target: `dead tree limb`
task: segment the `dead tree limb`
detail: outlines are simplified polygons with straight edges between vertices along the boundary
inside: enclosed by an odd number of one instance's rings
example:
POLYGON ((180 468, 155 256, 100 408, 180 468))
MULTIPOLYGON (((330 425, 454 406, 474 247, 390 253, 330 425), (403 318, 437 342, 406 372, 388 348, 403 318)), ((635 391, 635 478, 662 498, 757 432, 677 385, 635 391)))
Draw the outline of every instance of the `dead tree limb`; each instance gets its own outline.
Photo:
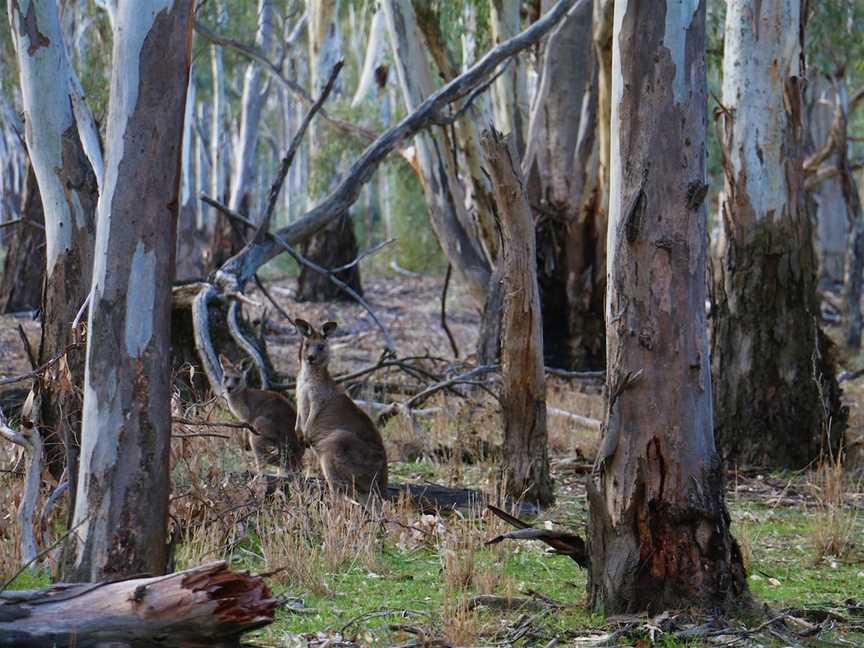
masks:
MULTIPOLYGON (((521 33, 493 48, 473 66, 428 97, 417 109, 378 137, 351 166, 334 190, 317 205, 296 221, 274 233, 288 245, 294 245, 305 240, 345 213, 358 198, 363 187, 369 180, 379 165, 398 145, 420 132, 445 120, 444 108, 471 95, 474 90, 488 81, 501 63, 540 41, 568 12, 576 9, 589 0, 559 0, 546 14, 521 33)), ((249 244, 223 265, 217 273, 217 283, 221 286, 231 286, 241 290, 261 266, 282 252, 275 237, 261 242, 249 244)))
POLYGON ((536 528, 495 506, 487 505, 488 509, 498 517, 513 526, 517 527, 517 531, 502 534, 486 542, 487 545, 496 544, 506 539, 521 540, 538 540, 553 548, 555 552, 569 557, 582 567, 587 569, 590 563, 585 542, 580 536, 566 532, 536 528))
POLYGON ((86 648, 109 644, 204 647, 237 645, 241 635, 271 623, 278 603, 261 577, 229 570, 225 562, 216 562, 165 576, 104 583, 61 584, 37 591, 7 592, 0 594, 0 637, 6 644, 24 648, 47 646, 86 648))
POLYGON ((79 343, 74 343, 69 345, 61 352, 34 370, 30 372, 16 376, 0 379, 0 386, 24 381, 38 377, 48 369, 62 359, 70 350, 79 348, 83 345, 79 343))

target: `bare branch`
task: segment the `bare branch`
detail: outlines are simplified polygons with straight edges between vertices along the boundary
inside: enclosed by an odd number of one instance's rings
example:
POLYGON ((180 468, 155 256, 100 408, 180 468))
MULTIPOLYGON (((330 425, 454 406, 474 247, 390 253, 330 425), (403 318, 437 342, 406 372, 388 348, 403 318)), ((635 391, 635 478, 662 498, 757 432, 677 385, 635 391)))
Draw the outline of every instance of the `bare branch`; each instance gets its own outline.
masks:
POLYGON ((262 242, 269 233, 270 225, 278 198, 289 170, 307 129, 315 115, 322 110, 323 105, 331 93, 340 72, 344 66, 344 60, 340 60, 333 66, 324 88, 319 96, 305 116, 293 138, 287 152, 282 159, 277 177, 272 184, 268 196, 268 202, 266 208, 252 242, 262 242))
POLYGON ((447 337, 455 358, 459 358, 459 350, 454 337, 447 323, 446 312, 446 304, 448 289, 452 273, 452 264, 448 264, 441 296, 440 323, 447 337))
MULTIPOLYGON (((279 240, 290 246, 306 239, 345 213, 357 199, 363 187, 370 179, 380 163, 401 143, 437 123, 444 107, 461 99, 488 81, 502 62, 535 44, 555 26, 570 11, 575 11, 589 0, 559 0, 546 14, 524 31, 492 49, 472 67, 443 86, 429 97, 413 112, 378 137, 351 166, 341 181, 328 196, 301 218, 278 231, 279 240)), ((239 253, 227 261, 217 273, 217 283, 241 287, 250 280, 260 266, 281 253, 280 246, 274 239, 246 245, 239 253)))
POLYGON ((26 428, 22 431, 16 432, 9 427, 4 414, 0 409, 0 435, 8 441, 20 446, 24 449, 29 456, 29 460, 26 471, 25 484, 18 510, 17 519, 20 527, 21 559, 25 566, 35 561, 39 554, 33 525, 36 507, 40 492, 43 461, 43 446, 40 434, 35 428, 26 428))
POLYGON ((61 352, 31 372, 8 378, 0 379, 0 386, 28 380, 39 376, 65 356, 70 350, 79 348, 83 345, 79 343, 74 343, 69 345, 61 352))
MULTIPOLYGON (((230 48, 258 63, 279 83, 296 97, 308 105, 313 105, 315 102, 302 86, 285 76, 279 67, 272 62, 256 47, 244 44, 215 32, 200 21, 196 20, 194 26, 197 33, 214 44, 230 48)), ((368 142, 374 141, 377 135, 374 131, 332 116, 326 111, 322 109, 319 115, 333 126, 348 134, 368 142)))

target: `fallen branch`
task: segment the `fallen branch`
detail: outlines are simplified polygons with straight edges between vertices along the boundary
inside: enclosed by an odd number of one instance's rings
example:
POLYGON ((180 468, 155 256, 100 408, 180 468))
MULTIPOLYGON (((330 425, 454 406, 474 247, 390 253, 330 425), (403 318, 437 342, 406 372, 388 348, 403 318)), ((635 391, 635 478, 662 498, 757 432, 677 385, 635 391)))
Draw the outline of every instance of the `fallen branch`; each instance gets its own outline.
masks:
POLYGON ((553 548, 557 553, 568 556, 582 567, 587 569, 590 563, 585 543, 582 538, 574 534, 566 532, 535 528, 519 519, 492 505, 487 505, 488 509, 499 518, 516 527, 517 531, 502 534, 486 542, 486 545, 497 544, 505 539, 524 540, 538 540, 553 548))
POLYGON ((91 583, 53 586, 36 592, 8 592, 0 595, 0 636, 11 640, 10 644, 22 648, 47 646, 78 647, 112 644, 180 646, 237 645, 240 635, 272 623, 277 602, 262 579, 244 572, 230 572, 225 562, 217 562, 164 576, 95 584, 91 583))
POLYGON ((603 423, 600 420, 575 414, 547 404, 547 415, 566 418, 581 426, 600 432, 603 423))

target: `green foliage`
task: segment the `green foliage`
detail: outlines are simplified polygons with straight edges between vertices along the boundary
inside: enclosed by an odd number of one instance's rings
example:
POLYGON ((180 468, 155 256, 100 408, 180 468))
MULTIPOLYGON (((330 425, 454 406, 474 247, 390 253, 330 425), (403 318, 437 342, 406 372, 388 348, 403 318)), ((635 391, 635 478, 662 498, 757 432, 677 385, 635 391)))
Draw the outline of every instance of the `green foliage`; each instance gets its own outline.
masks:
POLYGON ((810 9, 805 32, 808 66, 824 73, 832 73, 843 67, 855 74, 864 73, 864 2, 860 0, 833 0, 829 2, 813 2, 807 3, 810 9))

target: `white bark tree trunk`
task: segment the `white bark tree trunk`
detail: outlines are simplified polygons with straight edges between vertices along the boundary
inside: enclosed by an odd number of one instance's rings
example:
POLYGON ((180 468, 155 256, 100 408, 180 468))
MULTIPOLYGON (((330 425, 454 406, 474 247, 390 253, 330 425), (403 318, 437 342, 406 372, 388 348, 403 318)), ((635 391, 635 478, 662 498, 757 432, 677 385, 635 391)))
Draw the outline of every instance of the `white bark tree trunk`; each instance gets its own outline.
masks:
MULTIPOLYGON (((255 62, 249 62, 246 67, 241 104, 241 110, 239 140, 236 152, 233 158, 232 181, 229 206, 233 211, 242 212, 241 206, 246 202, 247 209, 251 209, 247 196, 252 190, 254 175, 255 157, 258 135, 259 121, 269 93, 269 84, 265 80, 261 66, 255 62)), ((255 42, 256 46, 261 52, 268 54, 271 46, 273 27, 273 13, 272 0, 258 0, 258 24, 255 42)))
MULTIPOLYGON (((514 134, 520 156, 524 153, 526 142, 530 105, 525 64, 516 59, 509 67, 507 71, 496 80, 492 88, 492 102, 496 128, 500 131, 514 134)), ((495 46, 521 32, 521 3, 510 0, 490 0, 491 15, 490 19, 493 42, 495 46)))
POLYGON ((171 290, 175 261, 175 238, 179 200, 181 145, 191 56, 193 0, 140 0, 120 3, 115 14, 113 64, 108 126, 105 186, 99 200, 99 219, 89 319, 81 463, 73 524, 77 527, 74 568, 79 580, 96 581, 142 573, 160 574, 166 569, 169 474, 171 374, 170 349, 171 290))
MULTIPOLYGON (((819 263, 819 282, 824 289, 836 290, 843 285, 844 280, 849 222, 846 203, 844 199, 840 179, 830 178, 820 183, 818 187, 812 194, 815 205, 815 216, 816 230, 814 240, 819 263)), ((834 108, 836 100, 836 94, 831 84, 820 74, 811 84, 811 89, 807 92, 813 99, 808 116, 808 122, 814 146, 818 148, 827 141, 834 118, 834 108)), ((836 154, 829 157, 827 161, 836 166, 836 154)))
POLYGON ((603 440, 589 489, 589 597, 592 606, 609 614, 664 610, 683 607, 710 610, 735 607, 747 591, 740 551, 729 533, 730 519, 725 507, 721 465, 714 446, 709 346, 705 308, 707 243, 705 196, 706 136, 705 0, 621 0, 615 2, 612 77, 611 205, 608 240, 607 367, 608 407, 603 440))
MULTIPOLYGON (((437 126, 415 137, 416 152, 424 192, 431 222, 444 252, 460 279, 467 287, 474 301, 482 307, 485 302, 491 272, 489 263, 469 233, 471 218, 465 207, 465 195, 456 170, 447 136, 444 130, 437 126)), ((435 89, 421 34, 411 0, 384 0, 383 4, 399 83, 407 110, 414 111, 435 89)))
MULTIPOLYGON (((82 143, 82 135, 86 128, 79 123, 74 109, 77 80, 68 58, 55 0, 24 0, 9 3, 9 19, 19 65, 27 146, 39 186, 44 212, 46 251, 46 289, 43 296, 42 335, 39 354, 42 363, 64 351, 75 338, 70 325, 88 293, 93 259, 96 202, 98 194, 97 180, 82 143)), ((55 478, 59 478, 67 461, 74 470, 80 414, 80 400, 71 390, 64 390, 47 374, 36 385, 43 398, 38 424, 45 430, 47 464, 55 478)), ((67 357, 71 382, 80 386, 83 381, 84 354, 73 350, 67 357)))
POLYGON ((720 213, 724 229, 722 259, 715 270, 712 357, 715 386, 716 438, 721 453, 732 463, 800 469, 810 463, 844 425, 834 373, 826 356, 816 297, 816 267, 810 221, 803 194, 802 141, 804 127, 801 1, 779 0, 767 4, 756 0, 731 0, 727 5, 722 105, 729 111, 720 114, 719 130, 725 177, 720 213))

